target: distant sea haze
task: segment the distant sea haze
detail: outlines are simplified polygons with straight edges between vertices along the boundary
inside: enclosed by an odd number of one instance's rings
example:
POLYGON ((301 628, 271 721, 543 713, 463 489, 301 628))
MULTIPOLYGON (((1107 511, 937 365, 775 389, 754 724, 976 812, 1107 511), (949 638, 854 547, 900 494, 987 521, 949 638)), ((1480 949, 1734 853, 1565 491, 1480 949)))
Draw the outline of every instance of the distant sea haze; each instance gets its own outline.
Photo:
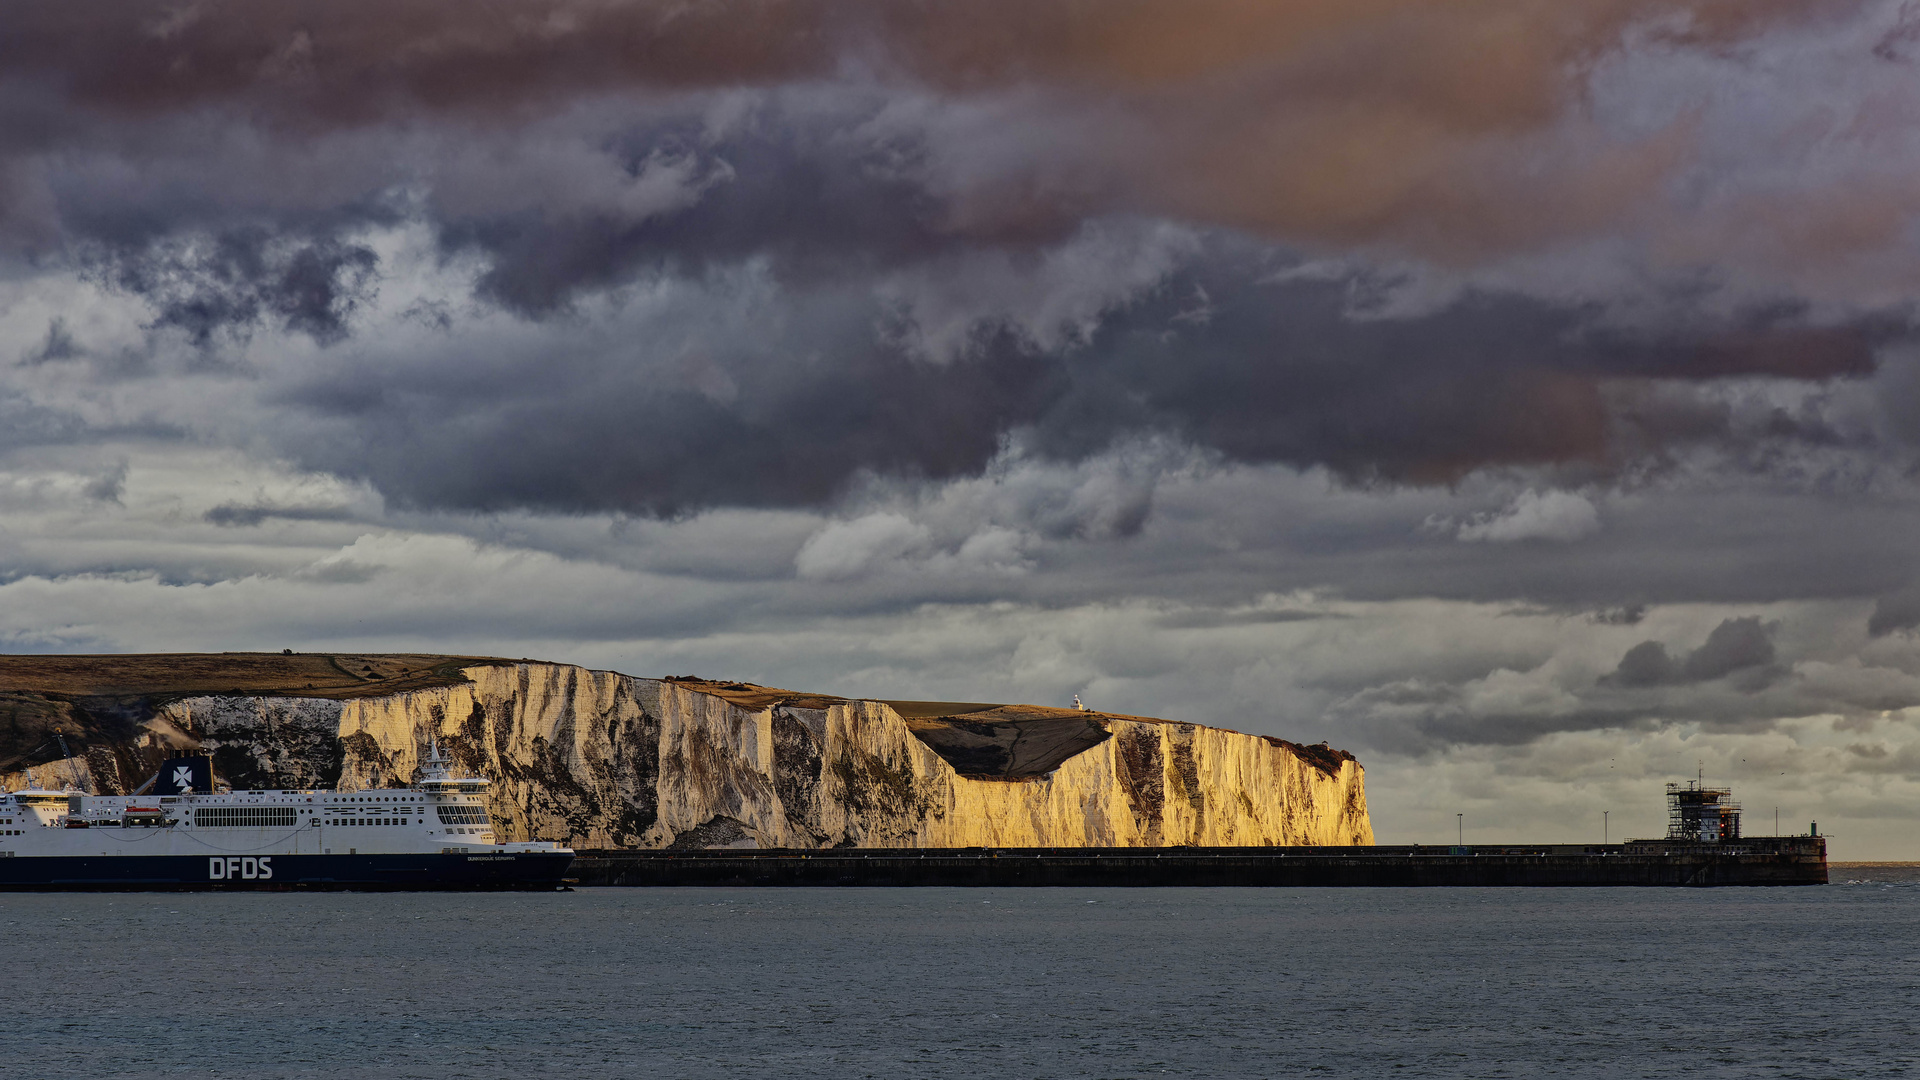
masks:
POLYGON ((12 971, 46 980, 7 1023, 4 1073, 24 1077, 394 1080, 465 1077, 957 1077, 1825 1077, 1903 1076, 1920 1064, 1912 942, 1920 939, 1920 867, 1839 867, 1831 887, 1792 889, 1391 890, 1197 889, 587 889, 565 894, 236 894, 0 895, 12 971))

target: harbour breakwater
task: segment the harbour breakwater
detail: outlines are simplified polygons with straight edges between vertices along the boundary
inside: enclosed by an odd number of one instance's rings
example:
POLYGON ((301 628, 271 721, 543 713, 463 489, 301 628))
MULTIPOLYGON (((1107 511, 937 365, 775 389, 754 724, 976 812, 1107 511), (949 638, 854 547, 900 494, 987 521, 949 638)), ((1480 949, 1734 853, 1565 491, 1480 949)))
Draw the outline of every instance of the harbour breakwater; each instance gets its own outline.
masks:
MULTIPOLYGON (((438 742, 459 768, 493 780, 490 811, 503 839, 559 841, 576 847, 668 850, 1005 847, 1064 848, 1343 846, 1372 844, 1362 767, 1343 751, 1168 720, 1037 706, 847 699, 685 677, 652 679, 557 664, 479 658, 225 654, 230 657, 4 658, 40 664, 2 687, 32 717, 62 719, 76 744, 72 757, 38 765, 41 783, 75 782, 103 793, 131 792, 165 755, 201 749, 233 787, 358 789, 408 784, 429 744, 438 742)), ((17 789, 29 781, 24 767, 0 772, 0 785, 17 789)))
POLYGON ((698 852, 580 851, 568 875, 579 884, 593 886, 898 886, 999 887, 1017 886, 1362 887, 1775 886, 1828 884, 1825 837, 1767 837, 1710 845, 1641 841, 1618 845, 1559 845, 1472 847, 1186 848, 1144 850, 1136 848, 698 852))

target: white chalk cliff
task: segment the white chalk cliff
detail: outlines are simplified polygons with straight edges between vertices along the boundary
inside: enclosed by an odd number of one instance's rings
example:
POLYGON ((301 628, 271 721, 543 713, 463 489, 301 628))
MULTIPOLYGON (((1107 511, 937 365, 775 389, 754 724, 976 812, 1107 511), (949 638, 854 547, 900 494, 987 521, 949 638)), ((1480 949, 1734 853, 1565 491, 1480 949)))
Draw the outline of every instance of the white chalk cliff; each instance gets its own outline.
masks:
MULTIPOLYGON (((565 841, 577 847, 838 847, 1367 845, 1373 843, 1360 764, 1342 752, 1186 723, 1038 707, 849 700, 690 679, 651 679, 531 661, 460 668, 466 681, 380 696, 330 698, 233 694, 184 697, 164 705, 140 728, 138 760, 188 746, 212 751, 216 769, 236 786, 359 788, 409 783, 431 738, 451 753, 460 767, 494 780, 491 810, 505 838, 565 841)), ((98 790, 126 790, 141 780, 97 753, 40 767, 43 781, 83 772, 98 790)), ((26 777, 14 772, 0 782, 18 788, 26 777)))

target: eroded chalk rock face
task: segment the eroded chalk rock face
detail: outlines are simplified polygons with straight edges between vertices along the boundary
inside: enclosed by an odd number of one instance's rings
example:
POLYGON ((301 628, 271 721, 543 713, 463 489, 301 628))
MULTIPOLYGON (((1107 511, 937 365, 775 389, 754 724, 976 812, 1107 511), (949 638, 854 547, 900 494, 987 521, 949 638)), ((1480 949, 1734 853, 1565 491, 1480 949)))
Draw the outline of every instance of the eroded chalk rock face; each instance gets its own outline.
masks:
MULTIPOLYGON (((644 679, 562 665, 524 663, 469 666, 463 683, 346 699, 223 695, 190 697, 163 706, 123 756, 156 756, 189 744, 212 751, 217 772, 237 787, 315 787, 348 790, 410 783, 430 740, 449 751, 460 767, 493 780, 491 810, 504 838, 564 841, 578 847, 837 847, 1354 845, 1373 843, 1359 763, 1340 751, 1156 719, 1034 707, 848 700, 689 679, 644 679)), ((11 788, 24 781, 17 773, 0 779, 11 788)))

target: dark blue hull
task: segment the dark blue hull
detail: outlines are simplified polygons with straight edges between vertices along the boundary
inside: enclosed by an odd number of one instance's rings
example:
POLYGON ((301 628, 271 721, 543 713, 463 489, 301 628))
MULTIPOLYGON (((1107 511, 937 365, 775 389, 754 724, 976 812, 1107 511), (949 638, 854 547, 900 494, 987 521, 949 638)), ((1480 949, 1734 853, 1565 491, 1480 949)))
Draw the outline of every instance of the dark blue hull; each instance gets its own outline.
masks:
POLYGON ((0 890, 551 890, 560 888, 573 856, 570 852, 515 852, 494 854, 278 854, 262 857, 142 856, 0 857, 0 890))

